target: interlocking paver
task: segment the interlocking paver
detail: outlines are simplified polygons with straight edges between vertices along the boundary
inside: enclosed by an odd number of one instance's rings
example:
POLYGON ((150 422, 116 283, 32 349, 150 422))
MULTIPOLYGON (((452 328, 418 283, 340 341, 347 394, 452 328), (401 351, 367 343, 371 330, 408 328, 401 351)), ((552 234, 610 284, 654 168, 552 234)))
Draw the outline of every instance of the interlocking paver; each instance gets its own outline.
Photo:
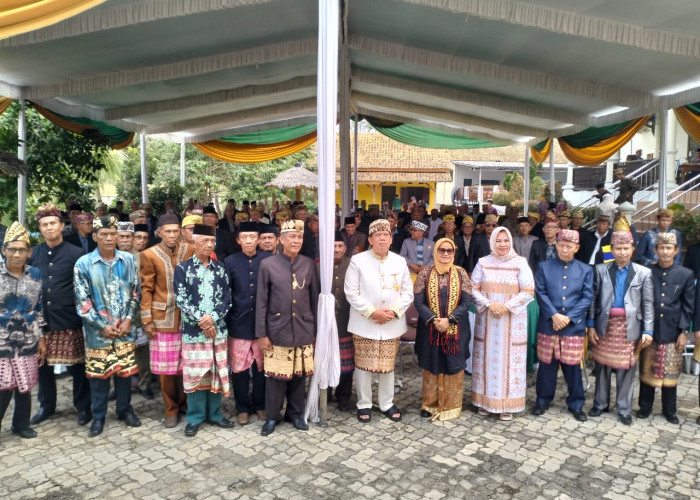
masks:
MULTIPOLYGON (((593 498, 629 499, 658 498, 690 499, 700 497, 700 427, 694 422, 698 415, 697 378, 683 373, 678 392, 680 426, 669 425, 661 415, 658 398, 653 417, 624 428, 612 412, 581 424, 573 420, 564 405, 565 387, 560 379, 557 400, 544 416, 536 418, 524 413, 509 423, 479 416, 469 405, 469 377, 465 381, 465 410, 457 421, 432 423, 419 417, 420 373, 411 358, 405 355, 400 370, 404 384, 395 401, 404 411, 404 421, 395 425, 375 410, 371 424, 357 423, 353 413, 341 413, 330 403, 328 428, 311 425, 309 432, 300 432, 283 423, 270 437, 259 436, 261 423, 254 418, 250 425, 227 430, 205 425, 194 440, 183 437, 184 422, 174 429, 162 428, 162 403, 133 396, 132 404, 144 423, 139 429, 127 428, 116 420, 111 410, 102 436, 89 440, 86 428, 78 427, 70 403, 70 378, 59 379, 60 403, 57 416, 36 427, 40 437, 23 441, 9 434, 9 410, 4 431, 0 435, 0 498, 11 500, 31 498, 65 500, 97 498, 181 499, 376 498, 436 499, 461 497, 542 499, 593 498)), ((233 403, 229 398, 224 405, 226 415, 233 415, 233 403)), ((528 402, 534 401, 534 388, 529 387, 528 402)), ((590 408, 591 390, 585 408, 590 408)))

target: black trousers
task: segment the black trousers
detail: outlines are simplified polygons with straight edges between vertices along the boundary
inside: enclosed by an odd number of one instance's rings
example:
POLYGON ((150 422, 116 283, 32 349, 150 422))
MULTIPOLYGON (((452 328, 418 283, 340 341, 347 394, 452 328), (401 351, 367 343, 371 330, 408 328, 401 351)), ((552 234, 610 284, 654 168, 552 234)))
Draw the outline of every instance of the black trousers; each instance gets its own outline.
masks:
POLYGON ((291 419, 303 417, 305 400, 305 376, 299 377, 293 376, 291 380, 280 380, 270 377, 266 378, 265 408, 267 412, 267 418, 282 421, 282 416, 281 412, 286 396, 287 404, 285 415, 291 419))
MULTIPOLYGON (((662 387, 661 391, 662 411, 665 416, 672 416, 676 414, 677 408, 677 387, 662 387)), ((639 404, 640 410, 647 412, 651 412, 654 403, 655 395, 655 387, 652 386, 640 381, 639 400, 639 404)))
POLYGON ((22 431, 29 427, 30 423, 31 403, 31 391, 23 393, 16 389, 12 390, 8 390, 0 391, 0 423, 3 419, 14 393, 15 407, 12 422, 12 428, 16 431, 22 431))
MULTIPOLYGON (((91 405, 90 392, 90 386, 85 374, 85 363, 78 364, 67 366, 67 371, 73 376, 73 406, 80 412, 89 410, 91 405)), ((55 411, 57 398, 56 377, 54 373, 54 367, 46 364, 39 367, 38 373, 39 377, 38 384, 38 400, 40 405, 51 411, 55 411)))
POLYGON ((252 364, 249 370, 232 374, 233 389, 236 407, 238 413, 251 413, 254 411, 262 411, 265 407, 266 383, 264 373, 258 369, 256 360, 252 364), (252 381, 252 399, 249 391, 251 379, 252 381))
POLYGON ((336 399, 338 403, 348 403, 352 393, 353 379, 353 373, 341 374, 339 380, 338 386, 336 387, 335 392, 336 399))

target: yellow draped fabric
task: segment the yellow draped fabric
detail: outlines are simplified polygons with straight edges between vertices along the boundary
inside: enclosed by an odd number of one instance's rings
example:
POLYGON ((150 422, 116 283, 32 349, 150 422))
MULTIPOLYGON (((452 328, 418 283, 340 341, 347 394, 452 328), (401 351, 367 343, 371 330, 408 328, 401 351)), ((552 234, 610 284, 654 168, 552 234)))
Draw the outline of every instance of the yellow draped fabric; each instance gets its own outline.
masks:
POLYGON ((0 5, 0 39, 6 38, 42 28, 57 23, 80 13, 104 2, 106 0, 1 0, 0 5))
POLYGON ((675 115, 683 128, 696 142, 700 142, 700 118, 685 107, 674 108, 675 115))
POLYGON ((550 137, 547 142, 544 148, 540 151, 536 150, 534 147, 530 147, 531 157, 535 163, 539 164, 544 163, 549 156, 552 145, 552 140, 550 137))
POLYGON ((650 118, 648 115, 633 122, 627 127, 614 136, 604 140, 592 146, 579 149, 574 148, 570 146, 563 140, 559 138, 559 144, 563 152, 567 158, 576 165, 587 166, 597 166, 604 162, 630 140, 638 131, 650 118))
POLYGON ((12 103, 15 100, 10 98, 0 96, 0 114, 1 116, 12 103))
POLYGON ((316 140, 316 130, 307 134, 295 139, 272 144, 246 144, 236 143, 218 140, 214 140, 201 143, 193 143, 197 148, 205 154, 216 159, 232 163, 258 163, 277 159, 300 151, 313 144, 316 140))

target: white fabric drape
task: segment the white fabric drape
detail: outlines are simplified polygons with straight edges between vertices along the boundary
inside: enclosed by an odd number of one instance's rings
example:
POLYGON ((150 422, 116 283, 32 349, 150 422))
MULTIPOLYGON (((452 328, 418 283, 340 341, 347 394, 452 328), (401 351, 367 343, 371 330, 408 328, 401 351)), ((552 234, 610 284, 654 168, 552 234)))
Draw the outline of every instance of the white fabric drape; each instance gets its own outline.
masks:
POLYGON ((335 128, 337 116, 338 56, 339 21, 339 0, 319 0, 319 11, 317 117, 319 193, 319 239, 321 294, 319 298, 317 322, 317 334, 314 357, 314 374, 311 381, 304 418, 313 421, 318 421, 319 390, 338 385, 340 374, 340 361, 337 326, 335 318, 335 299, 331 291, 333 258, 335 189, 335 128))

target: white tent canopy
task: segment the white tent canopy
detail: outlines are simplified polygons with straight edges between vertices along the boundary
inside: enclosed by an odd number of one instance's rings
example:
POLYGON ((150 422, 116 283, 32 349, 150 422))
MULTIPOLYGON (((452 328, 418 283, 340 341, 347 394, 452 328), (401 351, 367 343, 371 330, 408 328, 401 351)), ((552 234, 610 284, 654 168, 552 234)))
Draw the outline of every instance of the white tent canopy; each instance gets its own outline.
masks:
MULTIPOLYGON (((700 3, 695 0, 676 0, 672 6, 656 0, 524 0, 345 0, 341 14, 343 54, 348 54, 351 109, 363 114, 506 142, 526 142, 573 133, 589 126, 614 123, 700 100, 700 3)), ((176 141, 197 142, 235 134, 315 121, 318 29, 317 0, 110 0, 79 15, 43 29, 0 40, 0 95, 33 100, 53 111, 70 116, 100 120, 129 131, 162 135, 176 141)))

